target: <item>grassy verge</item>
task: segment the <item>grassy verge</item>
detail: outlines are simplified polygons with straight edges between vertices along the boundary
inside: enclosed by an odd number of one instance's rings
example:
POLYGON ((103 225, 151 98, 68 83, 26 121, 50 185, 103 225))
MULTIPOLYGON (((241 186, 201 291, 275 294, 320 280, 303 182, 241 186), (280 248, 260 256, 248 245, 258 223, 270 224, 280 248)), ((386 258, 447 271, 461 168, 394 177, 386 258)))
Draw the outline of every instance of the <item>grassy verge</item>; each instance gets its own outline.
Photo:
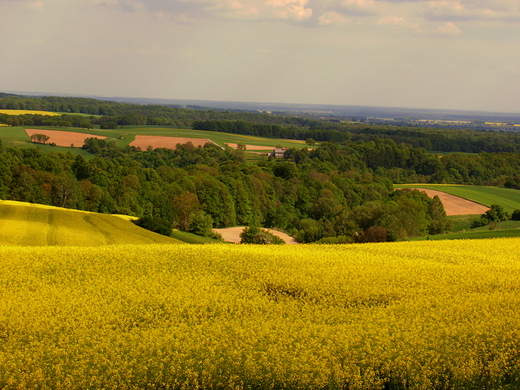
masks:
POLYGON ((430 236, 411 239, 410 241, 438 240, 457 240, 480 239, 501 238, 520 237, 520 228, 515 229, 501 230, 480 230, 464 231, 452 233, 430 236))
POLYGON ((223 243, 222 241, 210 238, 197 235, 190 233, 177 230, 174 230, 170 236, 175 239, 186 243, 193 244, 208 244, 223 243))
POLYGON ((451 222, 452 223, 451 232, 455 233, 457 232, 466 231, 470 229, 473 222, 474 221, 478 219, 482 215, 478 214, 473 214, 475 215, 465 215, 449 216, 448 218, 451 222))
POLYGON ((511 221, 511 220, 484 226, 477 228, 471 229, 471 223, 475 220, 479 218, 479 215, 467 215, 463 216, 455 216, 449 217, 452 223, 452 232, 446 234, 418 237, 409 240, 411 241, 434 240, 474 239, 498 238, 501 237, 520 237, 520 221, 511 221))

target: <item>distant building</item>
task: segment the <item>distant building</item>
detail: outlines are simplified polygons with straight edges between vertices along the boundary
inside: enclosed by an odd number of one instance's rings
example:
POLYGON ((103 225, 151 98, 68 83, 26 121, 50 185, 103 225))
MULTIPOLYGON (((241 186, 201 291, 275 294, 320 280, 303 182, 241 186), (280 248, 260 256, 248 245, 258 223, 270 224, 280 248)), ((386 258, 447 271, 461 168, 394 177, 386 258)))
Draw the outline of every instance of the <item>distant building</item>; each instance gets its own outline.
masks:
POLYGON ((285 152, 288 148, 276 148, 268 155, 277 158, 281 158, 283 157, 285 152))

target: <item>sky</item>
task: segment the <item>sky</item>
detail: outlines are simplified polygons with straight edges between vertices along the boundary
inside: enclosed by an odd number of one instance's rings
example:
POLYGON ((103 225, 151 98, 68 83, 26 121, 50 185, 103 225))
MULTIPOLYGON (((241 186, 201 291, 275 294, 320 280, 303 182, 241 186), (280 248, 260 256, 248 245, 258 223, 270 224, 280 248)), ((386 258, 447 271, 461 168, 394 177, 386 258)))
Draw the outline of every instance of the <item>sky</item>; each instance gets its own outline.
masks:
POLYGON ((0 91, 42 92, 59 94, 178 99, 351 105, 514 112, 520 113, 520 0, 131 0, 0 0, 0 91))

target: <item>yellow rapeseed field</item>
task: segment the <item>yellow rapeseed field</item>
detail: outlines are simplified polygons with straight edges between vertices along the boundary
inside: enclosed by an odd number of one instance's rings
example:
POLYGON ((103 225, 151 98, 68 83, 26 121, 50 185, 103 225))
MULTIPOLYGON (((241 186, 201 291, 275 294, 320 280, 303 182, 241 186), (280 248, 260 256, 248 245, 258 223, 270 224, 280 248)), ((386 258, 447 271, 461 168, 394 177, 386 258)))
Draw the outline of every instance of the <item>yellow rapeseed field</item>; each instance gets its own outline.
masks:
POLYGON ((143 229, 130 222, 131 216, 118 216, 80 211, 44 205, 21 202, 0 200, 0 245, 41 246, 51 245, 70 246, 87 246, 133 244, 149 244, 160 243, 171 244, 180 243, 180 241, 143 229))
POLYGON ((390 389, 518 389, 520 385, 520 239, 418 242, 334 246, 302 245, 296 246, 168 245, 77 247, 0 247, 0 389, 390 389))
POLYGON ((27 110, 4 109, 0 109, 0 114, 15 115, 23 115, 27 114, 34 115, 58 116, 62 115, 54 112, 45 111, 27 110))

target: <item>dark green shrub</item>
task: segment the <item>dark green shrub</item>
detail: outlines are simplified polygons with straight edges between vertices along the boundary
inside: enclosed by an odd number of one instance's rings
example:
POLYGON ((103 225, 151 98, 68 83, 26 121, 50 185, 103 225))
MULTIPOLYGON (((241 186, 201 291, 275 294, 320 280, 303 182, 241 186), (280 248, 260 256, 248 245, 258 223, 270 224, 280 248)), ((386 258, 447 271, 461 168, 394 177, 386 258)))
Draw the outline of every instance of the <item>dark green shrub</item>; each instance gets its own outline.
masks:
POLYGON ((363 230, 359 232, 354 238, 356 243, 366 243, 385 242, 389 241, 389 236, 388 231, 386 228, 378 226, 373 226, 363 230))
POLYGON ((212 233, 213 224, 213 220, 210 215, 206 214, 204 211, 200 210, 193 217, 190 223, 188 231, 198 235, 207 237, 211 237, 212 233))
POLYGON ((275 245, 285 244, 285 242, 280 238, 258 227, 246 227, 240 235, 241 240, 240 244, 262 244, 266 245, 271 244, 277 244, 275 245))
POLYGON ((484 215, 490 223, 491 222, 499 222, 508 220, 510 217, 508 213, 504 210, 503 206, 496 204, 492 204, 489 209, 484 215))
POLYGON ((135 224, 148 230, 167 236, 171 236, 172 230, 171 225, 168 220, 162 218, 142 217, 138 219, 133 221, 135 224))

